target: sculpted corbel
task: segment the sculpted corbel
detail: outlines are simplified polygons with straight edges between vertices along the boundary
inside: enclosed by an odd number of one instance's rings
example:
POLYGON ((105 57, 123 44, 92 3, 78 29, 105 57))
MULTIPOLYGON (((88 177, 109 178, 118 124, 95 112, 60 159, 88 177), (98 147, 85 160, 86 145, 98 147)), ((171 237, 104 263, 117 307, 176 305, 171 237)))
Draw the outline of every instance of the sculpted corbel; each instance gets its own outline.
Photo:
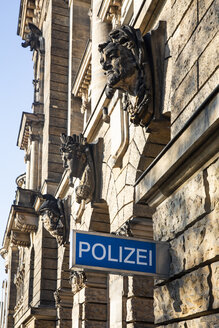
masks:
MULTIPOLYGON (((42 216, 44 226, 47 231, 54 237, 55 237, 59 245, 62 245, 68 243, 69 233, 69 218, 67 214, 64 206, 64 202, 60 199, 56 199, 55 197, 50 194, 46 194, 41 197, 45 200, 39 209, 39 212, 42 216)), ((68 205, 67 203, 66 206, 68 205)))
POLYGON ((69 182, 73 187, 73 178, 80 178, 80 184, 75 188, 76 200, 80 205, 83 200, 86 204, 92 200, 95 187, 94 169, 94 165, 90 146, 82 135, 78 136, 74 135, 72 137, 62 134, 61 139, 62 145, 61 150, 61 154, 63 162, 64 167, 69 170, 69 182))
POLYGON ((100 62, 103 68, 106 72, 107 77, 106 96, 111 99, 116 89, 121 90, 124 95, 124 110, 128 110, 130 117, 130 121, 137 126, 148 127, 153 120, 168 120, 162 114, 162 99, 163 85, 164 63, 165 41, 165 22, 161 22, 157 30, 142 36, 140 30, 126 25, 122 26, 111 31, 106 42, 99 45, 99 51, 101 55, 100 62))
POLYGON ((28 25, 30 31, 25 40, 26 41, 21 44, 24 48, 30 47, 30 51, 37 50, 35 51, 39 50, 42 53, 44 50, 44 39, 43 39, 41 30, 35 25, 33 23, 29 23, 28 25))

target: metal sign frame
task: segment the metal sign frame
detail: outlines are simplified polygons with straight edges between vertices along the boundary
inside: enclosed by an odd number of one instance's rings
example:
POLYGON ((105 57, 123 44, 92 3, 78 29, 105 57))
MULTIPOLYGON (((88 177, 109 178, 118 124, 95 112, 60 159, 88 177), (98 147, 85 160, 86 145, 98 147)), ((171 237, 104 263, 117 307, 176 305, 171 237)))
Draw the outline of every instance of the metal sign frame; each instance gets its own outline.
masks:
POLYGON ((158 278, 168 278, 169 276, 170 257, 169 254, 169 243, 165 242, 159 242, 147 239, 144 239, 129 237, 118 236, 113 234, 109 234, 97 232, 84 231, 80 230, 71 230, 71 238, 70 259, 71 263, 70 264, 70 269, 75 268, 81 268, 88 269, 94 271, 103 271, 114 274, 127 275, 133 275, 133 274, 137 275, 152 276, 158 278), (155 244, 156 248, 156 273, 146 272, 131 270, 127 270, 115 268, 108 268, 100 266, 94 266, 78 264, 76 262, 76 234, 83 234, 96 236, 100 236, 110 238, 117 238, 121 240, 134 241, 138 241, 146 243, 155 244))

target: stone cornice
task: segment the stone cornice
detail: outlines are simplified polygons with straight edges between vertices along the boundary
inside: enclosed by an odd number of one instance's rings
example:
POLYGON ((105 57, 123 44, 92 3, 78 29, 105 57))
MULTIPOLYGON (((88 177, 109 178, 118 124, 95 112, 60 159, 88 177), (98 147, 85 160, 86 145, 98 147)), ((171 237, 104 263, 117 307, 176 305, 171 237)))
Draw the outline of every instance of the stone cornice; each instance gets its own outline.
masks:
POLYGON ((214 92, 200 107, 190 119, 187 124, 167 145, 160 154, 151 164, 137 181, 135 187, 136 203, 145 203, 153 207, 157 206, 169 196, 195 173, 197 172, 212 161, 218 156, 219 146, 219 137, 218 133, 219 125, 219 117, 218 96, 214 92))
POLYGON ((73 83, 73 86, 72 91, 73 95, 78 97, 82 97, 83 93, 88 93, 88 89, 90 84, 91 78, 91 40, 88 40, 79 68, 78 73, 77 71, 76 77, 73 83))
POLYGON ((21 36, 23 40, 25 38, 29 31, 28 23, 33 23, 34 12, 35 6, 35 0, 21 0, 20 4, 20 8, 18 24, 17 34, 21 36))
POLYGON ((106 21, 111 22, 114 28, 120 25, 121 12, 121 8, 123 0, 102 0, 101 4, 99 9, 98 16, 103 22, 106 21))
POLYGON ((36 231, 37 229, 38 223, 37 225, 38 219, 37 215, 33 214, 34 215, 26 215, 26 213, 20 214, 17 213, 16 215, 15 222, 15 227, 22 232, 30 233, 36 231))
POLYGON ((34 124, 41 127, 43 126, 44 119, 42 114, 36 114, 24 112, 23 111, 22 115, 19 132, 17 142, 17 146, 21 148, 22 150, 27 149, 28 144, 28 140, 30 136, 30 129, 28 129, 34 125, 34 124))
MULTIPOLYGON (((16 215, 21 215, 28 218, 24 220, 26 221, 27 220, 28 221, 30 217, 32 218, 31 225, 34 223, 32 222, 34 219, 35 224, 37 224, 37 220, 36 213, 33 207, 32 207, 30 203, 29 206, 25 206, 20 204, 18 205, 12 205, 10 211, 7 223, 6 229, 4 234, 3 243, 3 248, 7 251, 10 245, 10 240, 12 232, 19 232, 20 227, 17 227, 16 224, 15 219, 16 215)), ((33 231, 34 230, 32 228, 36 229, 34 227, 31 227, 31 231, 33 231)), ((25 190, 23 191, 29 191, 27 190, 23 189, 25 190)), ((27 228, 26 226, 25 229, 27 228)))
POLYGON ((12 230, 11 237, 11 241, 12 245, 17 246, 25 247, 29 247, 30 245, 30 237, 28 233, 23 233, 16 231, 17 232, 13 231, 12 230))

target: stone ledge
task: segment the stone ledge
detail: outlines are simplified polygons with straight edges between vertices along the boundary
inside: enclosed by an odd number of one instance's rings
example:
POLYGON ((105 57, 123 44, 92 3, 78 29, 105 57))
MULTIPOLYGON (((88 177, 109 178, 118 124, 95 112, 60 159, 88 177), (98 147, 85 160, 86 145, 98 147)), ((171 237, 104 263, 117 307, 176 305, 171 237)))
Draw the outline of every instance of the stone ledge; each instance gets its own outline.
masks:
POLYGON ((136 183, 135 187, 136 197, 136 203, 145 202, 152 206, 157 206, 175 190, 187 180, 211 158, 216 154, 219 149, 219 138, 217 130, 219 126, 219 106, 217 106, 217 98, 215 95, 214 99, 203 108, 200 108, 199 112, 193 117, 186 128, 180 134, 170 141, 158 157, 146 170, 136 183))

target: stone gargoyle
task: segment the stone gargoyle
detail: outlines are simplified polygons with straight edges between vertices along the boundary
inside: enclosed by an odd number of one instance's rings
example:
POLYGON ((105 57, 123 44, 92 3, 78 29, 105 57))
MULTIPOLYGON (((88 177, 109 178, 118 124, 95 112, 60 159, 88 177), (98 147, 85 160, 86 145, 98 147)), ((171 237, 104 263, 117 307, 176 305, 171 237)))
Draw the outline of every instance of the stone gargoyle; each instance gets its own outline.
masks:
POLYGON ((158 28, 142 36, 140 30, 126 25, 122 26, 111 31, 106 42, 99 45, 99 51, 101 54, 100 62, 103 68, 106 72, 107 77, 106 96, 111 99, 116 89, 121 90, 124 94, 124 110, 128 111, 130 115, 130 121, 138 126, 148 127, 151 121, 164 119, 161 114, 163 85, 164 66, 166 23, 161 21, 158 28))
POLYGON ((45 194, 41 196, 45 200, 42 204, 39 209, 39 213, 42 215, 43 219, 43 223, 46 230, 54 237, 55 237, 59 245, 60 245, 64 244, 68 242, 69 234, 69 218, 65 210, 63 201, 59 198, 57 199, 53 196, 50 194, 45 194))
POLYGON ((26 41, 21 44, 23 46, 21 47, 27 48, 29 45, 31 51, 35 50, 39 50, 41 53, 43 49, 43 39, 41 30, 35 25, 32 23, 30 23, 28 24, 30 31, 27 36, 25 40, 26 41))

